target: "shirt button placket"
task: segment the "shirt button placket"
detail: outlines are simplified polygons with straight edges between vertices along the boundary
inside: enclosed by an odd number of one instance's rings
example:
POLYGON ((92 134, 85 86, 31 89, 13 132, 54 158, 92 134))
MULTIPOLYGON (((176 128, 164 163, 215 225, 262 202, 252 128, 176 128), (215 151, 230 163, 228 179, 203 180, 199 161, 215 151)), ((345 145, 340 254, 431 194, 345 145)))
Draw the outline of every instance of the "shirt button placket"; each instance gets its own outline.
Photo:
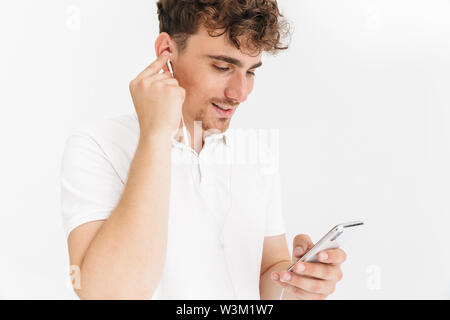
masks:
POLYGON ((196 155, 192 154, 191 157, 193 158, 192 161, 191 171, 195 181, 194 182, 195 184, 200 185, 202 179, 201 174, 200 165, 198 157, 196 155))

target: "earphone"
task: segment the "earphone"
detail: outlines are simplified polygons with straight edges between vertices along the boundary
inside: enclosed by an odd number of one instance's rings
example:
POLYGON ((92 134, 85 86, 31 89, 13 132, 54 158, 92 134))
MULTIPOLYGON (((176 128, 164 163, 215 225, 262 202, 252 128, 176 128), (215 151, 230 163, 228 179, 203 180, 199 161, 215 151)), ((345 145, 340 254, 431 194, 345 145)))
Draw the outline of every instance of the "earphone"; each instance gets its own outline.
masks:
MULTIPOLYGON (((190 147, 190 142, 188 136, 187 130, 184 122, 183 115, 181 115, 181 119, 183 127, 183 132, 184 142, 186 146, 190 147)), ((175 79, 171 62, 169 57, 167 64, 170 72, 173 79, 174 77, 175 79)))

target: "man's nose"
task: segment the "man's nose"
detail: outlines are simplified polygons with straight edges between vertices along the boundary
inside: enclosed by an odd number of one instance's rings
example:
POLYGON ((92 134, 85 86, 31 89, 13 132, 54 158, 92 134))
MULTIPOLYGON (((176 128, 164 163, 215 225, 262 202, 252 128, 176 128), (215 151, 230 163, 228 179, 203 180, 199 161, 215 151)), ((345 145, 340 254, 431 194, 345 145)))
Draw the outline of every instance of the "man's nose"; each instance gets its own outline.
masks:
POLYGON ((231 78, 229 83, 225 91, 225 93, 226 97, 238 103, 244 102, 247 99, 248 95, 248 83, 246 77, 239 73, 238 73, 231 78))

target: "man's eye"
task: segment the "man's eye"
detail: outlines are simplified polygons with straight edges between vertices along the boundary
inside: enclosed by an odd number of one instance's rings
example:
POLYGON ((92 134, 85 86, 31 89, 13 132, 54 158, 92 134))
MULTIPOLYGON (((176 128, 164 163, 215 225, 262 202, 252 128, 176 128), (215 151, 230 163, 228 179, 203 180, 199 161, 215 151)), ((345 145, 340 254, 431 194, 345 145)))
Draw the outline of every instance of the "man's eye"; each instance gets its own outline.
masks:
MULTIPOLYGON (((218 67, 217 65, 213 65, 216 69, 222 72, 228 71, 230 68, 227 67, 225 68, 218 67)), ((248 70, 247 74, 253 77, 257 76, 256 75, 255 72, 249 71, 248 70)))
POLYGON ((222 68, 215 65, 214 66, 215 68, 220 71, 226 71, 230 69, 228 68, 222 68))

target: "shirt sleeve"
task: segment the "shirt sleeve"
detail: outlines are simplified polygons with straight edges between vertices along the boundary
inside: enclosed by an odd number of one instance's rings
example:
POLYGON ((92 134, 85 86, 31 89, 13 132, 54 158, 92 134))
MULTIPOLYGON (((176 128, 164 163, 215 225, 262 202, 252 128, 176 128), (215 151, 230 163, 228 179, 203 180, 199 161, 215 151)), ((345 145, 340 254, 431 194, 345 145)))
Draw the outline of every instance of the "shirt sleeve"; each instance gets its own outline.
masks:
POLYGON ((281 182, 280 176, 278 173, 271 175, 270 183, 271 183, 269 195, 269 200, 267 210, 265 230, 265 236, 272 236, 284 234, 286 232, 285 227, 284 221, 282 213, 282 205, 281 182))
POLYGON ((119 201, 124 188, 124 184, 114 168, 110 160, 96 140, 86 133, 76 131, 71 134, 66 142, 63 154, 62 160, 60 180, 61 184, 61 204, 63 224, 66 232, 67 238, 73 229, 80 225, 91 221, 107 219, 119 201))

